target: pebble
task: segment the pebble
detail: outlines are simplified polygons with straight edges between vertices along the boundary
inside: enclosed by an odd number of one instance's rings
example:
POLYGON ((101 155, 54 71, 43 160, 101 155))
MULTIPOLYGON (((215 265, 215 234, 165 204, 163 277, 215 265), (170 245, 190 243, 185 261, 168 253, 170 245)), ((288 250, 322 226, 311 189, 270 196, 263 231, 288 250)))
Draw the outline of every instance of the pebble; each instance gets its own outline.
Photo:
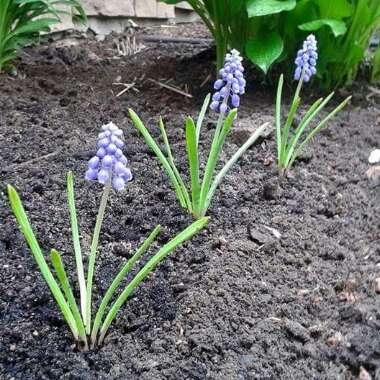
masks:
POLYGON ((343 336, 340 332, 336 332, 336 333, 328 338, 327 337, 326 344, 331 347, 335 347, 339 345, 343 340, 343 336))
POLYGON ((364 367, 360 367, 359 377, 358 380, 372 380, 372 378, 370 374, 368 373, 364 367))
POLYGON ((376 187, 380 185, 380 165, 376 165, 378 166, 373 166, 368 169, 366 173, 366 175, 370 183, 371 188, 372 187, 376 187))
POLYGON ((375 164, 380 163, 380 149, 374 149, 370 154, 369 159, 368 157, 368 162, 371 164, 375 164))
POLYGON ((256 243, 261 245, 271 243, 275 241, 275 239, 280 239, 281 235, 279 231, 273 228, 265 226, 266 225, 248 225, 248 232, 250 239, 256 243))
POLYGON ((374 280, 374 284, 375 292, 379 294, 380 294, 380 277, 379 277, 374 280))
POLYGON ((236 127, 232 129, 231 134, 231 140, 236 144, 241 145, 245 143, 250 137, 260 126, 266 122, 270 123, 267 128, 266 128, 258 139, 254 144, 255 145, 270 137, 274 130, 274 118, 270 116, 258 120, 253 117, 240 119, 237 123, 236 127))
POLYGON ((285 320, 285 324, 284 326, 287 331, 295 338, 303 342, 310 340, 310 334, 308 330, 298 322, 289 320, 285 320))

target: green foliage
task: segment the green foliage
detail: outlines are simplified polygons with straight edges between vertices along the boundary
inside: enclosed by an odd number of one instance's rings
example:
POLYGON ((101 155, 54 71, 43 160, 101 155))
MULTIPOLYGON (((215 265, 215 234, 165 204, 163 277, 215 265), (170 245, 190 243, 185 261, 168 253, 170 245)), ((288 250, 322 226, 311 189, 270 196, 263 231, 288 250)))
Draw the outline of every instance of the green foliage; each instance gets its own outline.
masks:
MULTIPOLYGON (((287 74, 292 72, 295 53, 299 47, 299 41, 303 41, 307 33, 313 32, 316 36, 323 51, 319 57, 318 74, 323 87, 330 88, 351 83, 356 78, 360 64, 365 57, 370 40, 374 32, 380 25, 380 1, 369 0, 217 0, 186 0, 203 20, 215 39, 217 50, 217 67, 221 68, 226 51, 232 48, 239 50, 266 74, 274 63, 285 65, 289 68, 287 74)), ((160 0, 170 4, 176 4, 181 0, 160 0)))
POLYGON ((317 117, 333 97, 334 93, 329 94, 325 99, 321 98, 316 101, 303 116, 298 125, 292 130, 294 119, 301 101, 300 94, 303 83, 303 72, 297 87, 295 94, 283 127, 282 126, 282 92, 284 80, 283 75, 281 75, 278 85, 276 100, 276 108, 275 112, 276 128, 277 160, 280 173, 283 174, 291 168, 294 162, 308 143, 340 110, 344 108, 351 98, 351 96, 347 98, 325 117, 314 127, 309 128, 311 123, 317 117), (305 131, 308 131, 304 140, 299 142, 305 131))
POLYGON ((221 113, 218 120, 207 162, 203 174, 203 179, 200 178, 199 137, 202 123, 210 101, 210 95, 208 95, 205 100, 196 125, 191 117, 187 117, 185 125, 187 151, 189 167, 190 191, 189 191, 174 162, 171 149, 162 119, 160 119, 160 125, 161 135, 166 149, 167 155, 166 156, 136 113, 130 109, 129 114, 135 126, 143 136, 147 144, 156 155, 159 161, 165 170, 171 182, 181 206, 196 218, 201 218, 205 216, 215 192, 224 177, 233 165, 256 140, 263 132, 267 126, 267 123, 258 128, 247 141, 232 157, 224 166, 219 173, 215 176, 215 170, 226 138, 232 127, 232 125, 237 113, 236 109, 231 110, 227 115, 221 113))
MULTIPOLYGON (((44 279, 48 285, 80 349, 88 350, 91 341, 91 347, 102 344, 105 336, 112 322, 123 305, 134 290, 157 266, 163 259, 180 245, 202 229, 208 223, 208 218, 204 217, 193 223, 163 246, 132 278, 121 290, 119 296, 114 296, 125 278, 141 257, 148 250, 160 231, 160 226, 156 227, 145 240, 135 253, 123 266, 109 287, 98 309, 94 322, 91 325, 91 308, 87 307, 89 300, 91 303, 91 294, 86 287, 80 246, 74 197, 73 178, 71 171, 67 178, 68 199, 70 211, 72 232, 73 236, 77 271, 79 281, 82 312, 80 311, 75 299, 69 277, 65 270, 61 256, 56 250, 52 249, 50 257, 56 276, 54 276, 44 256, 32 229, 20 198, 17 192, 12 186, 8 184, 8 195, 11 206, 20 228, 30 248, 44 279), (114 302, 110 306, 111 298, 115 298, 114 302)), ((93 241, 96 240, 96 246, 90 249, 96 252, 98 244, 97 240, 99 235, 108 194, 106 188, 102 200, 96 224, 93 241)))
POLYGON ((0 72, 5 68, 11 67, 10 62, 16 58, 20 50, 26 45, 37 42, 39 40, 41 33, 50 31, 50 26, 60 22, 60 14, 71 14, 74 21, 84 23, 86 18, 83 8, 77 0, 0 0, 0 72), (62 6, 70 9, 71 13, 61 9, 62 6))
POLYGON ((380 83, 380 46, 379 46, 376 51, 372 59, 372 67, 371 82, 374 83, 380 83))

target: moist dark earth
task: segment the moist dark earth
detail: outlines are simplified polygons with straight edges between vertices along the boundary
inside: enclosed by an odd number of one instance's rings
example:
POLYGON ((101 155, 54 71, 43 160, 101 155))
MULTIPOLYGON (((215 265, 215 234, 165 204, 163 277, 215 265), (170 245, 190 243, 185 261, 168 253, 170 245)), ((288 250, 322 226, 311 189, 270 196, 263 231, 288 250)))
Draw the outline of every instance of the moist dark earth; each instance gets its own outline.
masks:
MULTIPOLYGON (((86 353, 78 351, 11 213, 6 193, 6 185, 11 182, 18 190, 46 256, 51 248, 59 249, 77 290, 64 176, 71 169, 75 175, 76 197, 83 251, 88 251, 102 189, 100 185, 83 180, 87 160, 93 155, 97 134, 102 124, 112 121, 125 131, 127 152, 134 178, 125 191, 111 194, 102 231, 95 276, 95 302, 96 306, 119 268, 154 226, 161 223, 163 231, 142 262, 173 236, 191 223, 192 219, 178 204, 166 176, 128 117, 128 107, 133 108, 158 139, 158 116, 163 115, 178 165, 183 172, 187 170, 183 123, 186 115, 196 116, 205 95, 211 89, 214 75, 213 55, 209 45, 182 43, 144 43, 145 48, 133 56, 119 57, 112 38, 100 43, 92 39, 81 40, 73 47, 59 46, 55 43, 28 49, 17 63, 18 76, 0 76, 0 353, 0 379, 147 379, 380 379, 380 295, 376 293, 375 280, 380 277, 380 190, 369 186, 366 176, 368 154, 380 143, 380 109, 375 96, 369 97, 366 85, 355 87, 353 101, 308 147, 287 178, 279 182, 275 162, 275 143, 273 134, 252 147, 226 177, 212 203, 208 227, 170 255, 138 289, 123 308, 112 326, 103 347, 86 353), (194 97, 190 98, 160 87, 149 79, 177 87, 194 97), (120 96, 116 96, 124 87, 117 82, 135 85, 120 96)), ((247 127, 255 128, 265 121, 273 121, 274 85, 262 84, 250 70, 248 93, 244 96, 236 125, 223 150, 220 161, 225 162, 237 149, 247 127)), ((204 162, 207 156, 214 128, 215 115, 209 113, 203 127, 200 143, 204 162)), ((197 30, 171 28, 142 31, 142 33, 207 37, 197 30)), ((310 89, 306 99, 316 97, 310 89)))

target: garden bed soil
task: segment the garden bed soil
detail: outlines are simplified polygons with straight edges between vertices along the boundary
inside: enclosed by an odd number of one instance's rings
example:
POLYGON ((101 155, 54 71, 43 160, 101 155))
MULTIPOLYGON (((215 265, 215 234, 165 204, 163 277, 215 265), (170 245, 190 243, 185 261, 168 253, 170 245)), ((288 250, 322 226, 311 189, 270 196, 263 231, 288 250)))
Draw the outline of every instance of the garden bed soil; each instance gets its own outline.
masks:
MULTIPOLYGON (((92 39, 79 41, 73 48, 51 45, 27 50, 17 67, 18 77, 2 75, 0 81, 0 379, 7 379, 288 379, 357 379, 380 379, 380 295, 376 293, 375 280, 380 277, 380 189, 370 187, 365 176, 368 155, 380 142, 380 108, 375 97, 368 99, 365 87, 357 89, 352 103, 315 139, 295 166, 290 177, 279 184, 274 157, 276 148, 273 135, 251 148, 227 176, 216 195, 209 212, 210 220, 208 227, 172 254, 137 290, 115 320, 103 347, 86 353, 78 352, 11 213, 6 195, 6 184, 11 183, 18 189, 44 252, 54 247, 62 253, 66 268, 73 270, 73 257, 65 189, 65 175, 68 170, 74 171, 77 205, 83 249, 88 250, 101 193, 101 185, 83 180, 87 161, 93 154, 97 134, 101 125, 112 120, 125 131, 127 152, 134 178, 124 192, 112 192, 103 227, 95 277, 95 301, 99 301, 118 269, 157 223, 164 227, 155 249, 193 221, 179 206, 165 174, 129 120, 127 111, 130 106, 140 115, 155 136, 159 135, 157 124, 159 115, 163 116, 180 168, 187 169, 183 127, 185 114, 196 116, 204 96, 212 87, 213 58, 208 47, 191 44, 147 44, 145 49, 131 57, 115 57, 116 50, 110 38, 101 44, 92 39), (150 79, 178 87, 194 96, 189 98, 160 87, 150 79), (116 97, 124 87, 116 82, 134 83, 133 88, 116 97)), ((240 110, 237 131, 244 124, 258 126, 264 121, 273 120, 274 89, 251 83, 240 110)), ((215 115, 209 114, 203 128, 200 143, 204 160, 212 137, 215 115)), ((238 135, 234 132, 227 142, 221 158, 224 162, 237 148, 238 135)), ((172 27, 172 35, 192 35, 192 26, 180 30, 172 27)), ((202 36, 197 26, 196 37, 202 36)))

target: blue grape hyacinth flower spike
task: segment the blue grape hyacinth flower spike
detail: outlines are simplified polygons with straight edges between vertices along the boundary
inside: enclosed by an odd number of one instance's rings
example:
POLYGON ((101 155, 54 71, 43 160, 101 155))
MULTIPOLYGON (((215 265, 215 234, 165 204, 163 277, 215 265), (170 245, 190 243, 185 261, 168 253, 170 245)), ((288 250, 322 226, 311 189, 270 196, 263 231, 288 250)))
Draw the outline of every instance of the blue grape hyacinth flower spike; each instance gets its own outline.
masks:
POLYGON ((211 109, 217 112, 225 114, 230 108, 238 108, 240 104, 240 96, 245 93, 246 80, 244 78, 244 68, 242 65, 242 58, 239 52, 235 49, 226 55, 224 66, 219 73, 219 79, 215 81, 214 88, 216 91, 213 96, 210 106, 211 109))
POLYGON ((129 168, 127 167, 128 161, 122 151, 124 144, 124 139, 122 130, 113 123, 111 121, 110 123, 102 126, 101 132, 98 136, 96 155, 89 160, 88 165, 88 169, 84 177, 88 180, 95 180, 104 185, 111 181, 114 190, 124 190, 126 182, 130 181, 132 178, 132 174, 129 168))
POLYGON ((310 34, 306 39, 303 44, 303 48, 298 51, 296 61, 295 59, 296 68, 294 76, 295 80, 300 81, 303 72, 303 81, 308 83, 311 77, 317 73, 316 66, 318 57, 317 46, 317 41, 314 35, 310 34))

